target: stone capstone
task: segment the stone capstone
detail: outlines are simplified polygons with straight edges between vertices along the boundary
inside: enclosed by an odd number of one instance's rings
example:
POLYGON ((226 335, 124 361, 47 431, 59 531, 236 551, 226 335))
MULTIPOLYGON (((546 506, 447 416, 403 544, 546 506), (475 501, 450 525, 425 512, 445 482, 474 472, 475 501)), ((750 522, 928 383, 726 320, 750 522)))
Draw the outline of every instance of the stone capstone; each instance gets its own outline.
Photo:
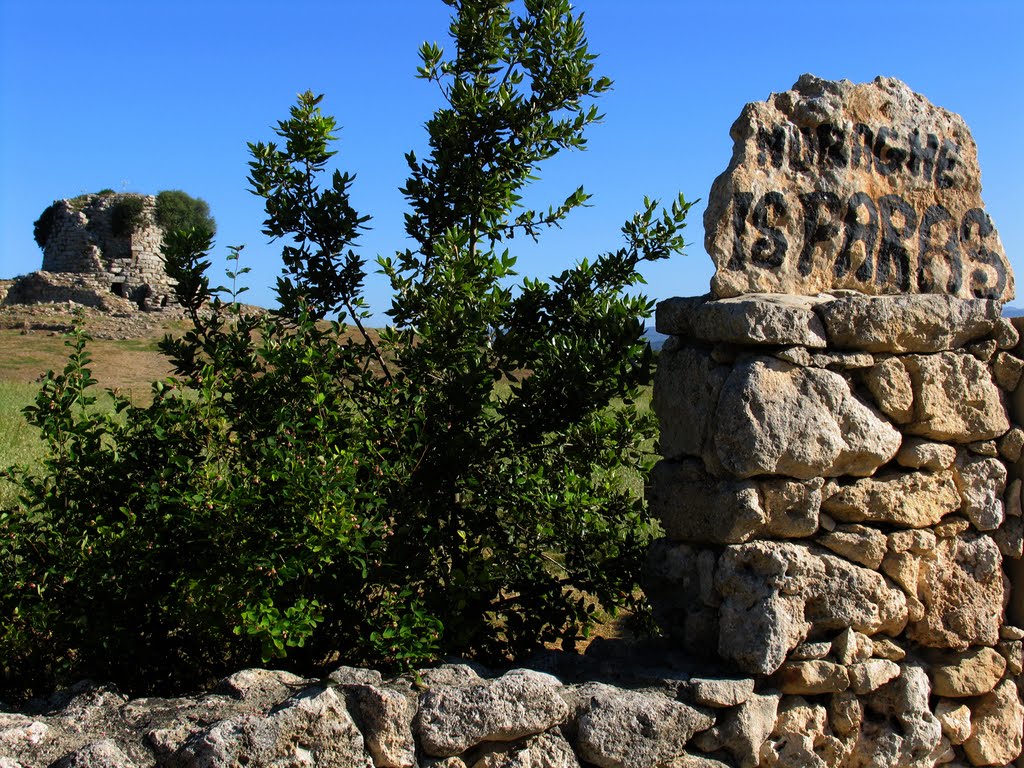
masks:
POLYGON ((732 127, 733 155, 728 167, 713 183, 705 218, 705 246, 716 266, 711 292, 720 298, 759 292, 813 294, 848 288, 867 294, 947 294, 969 299, 981 297, 1007 301, 1014 296, 1013 276, 994 225, 983 205, 976 145, 961 117, 935 106, 896 79, 878 77, 871 83, 856 84, 802 75, 790 91, 771 95, 767 101, 748 104, 732 127))
POLYGON ((796 345, 813 348, 824 348, 827 344, 824 327, 812 308, 825 298, 797 296, 778 293, 774 294, 750 294, 716 301, 709 296, 686 298, 671 298, 659 303, 656 316, 656 328, 660 333, 705 341, 761 345, 796 345))

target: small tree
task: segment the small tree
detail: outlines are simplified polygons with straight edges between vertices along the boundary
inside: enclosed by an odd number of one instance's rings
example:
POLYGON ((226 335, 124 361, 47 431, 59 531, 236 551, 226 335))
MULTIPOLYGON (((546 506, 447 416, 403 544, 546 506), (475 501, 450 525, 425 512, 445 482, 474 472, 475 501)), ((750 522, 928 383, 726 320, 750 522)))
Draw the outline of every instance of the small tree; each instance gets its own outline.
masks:
POLYGON ((0 515, 0 583, 12 584, 0 597, 8 668, 110 677, 137 688, 224 672, 233 666, 287 654, 299 664, 311 664, 339 650, 348 661, 408 666, 448 652, 504 660, 587 630, 598 609, 635 605, 637 576, 651 528, 641 497, 622 482, 623 474, 646 472, 654 419, 632 406, 640 386, 649 382, 651 355, 641 336, 652 303, 628 291, 642 281, 639 265, 680 251, 687 204, 681 196, 666 212, 650 201, 624 225, 625 245, 543 281, 527 279, 513 289, 515 259, 505 245, 516 235, 535 238, 589 200, 582 188, 542 211, 522 208, 522 190, 557 151, 585 147, 584 129, 600 117, 592 103, 611 83, 595 74, 582 25, 565 0, 527 0, 518 16, 505 0, 445 0, 456 11, 450 29, 455 55, 424 44, 419 76, 437 85, 445 103, 428 123, 429 153, 421 159, 409 154, 407 231, 416 246, 378 262, 394 288, 389 327, 378 334, 365 326, 364 261, 353 248, 366 221, 348 202, 352 177, 335 170, 326 188, 317 181, 333 155, 334 120, 320 111, 321 98, 305 92, 276 131, 281 142, 251 144, 251 189, 266 200, 265 233, 285 241, 279 313, 264 319, 247 316, 206 277, 211 235, 195 228, 166 237, 167 264, 195 330, 162 343, 180 378, 157 387, 147 410, 118 401, 128 418, 103 420, 86 410, 87 361, 80 333, 64 375, 49 377, 30 418, 50 441, 47 473, 38 480, 22 473, 26 507, 0 515), (317 322, 335 311, 340 322, 317 322))
POLYGON ((195 228, 207 231, 212 235, 216 233, 216 223, 210 212, 209 204, 201 198, 195 198, 180 190, 163 190, 156 195, 155 216, 157 223, 165 233, 180 230, 195 228))

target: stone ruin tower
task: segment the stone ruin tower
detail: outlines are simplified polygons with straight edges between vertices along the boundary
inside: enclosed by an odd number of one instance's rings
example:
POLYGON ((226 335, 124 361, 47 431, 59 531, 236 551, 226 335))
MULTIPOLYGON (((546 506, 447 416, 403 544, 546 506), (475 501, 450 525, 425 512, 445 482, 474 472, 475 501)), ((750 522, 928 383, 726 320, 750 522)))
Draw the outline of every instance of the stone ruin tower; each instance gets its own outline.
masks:
POLYGON ((52 208, 52 225, 44 249, 42 271, 21 279, 12 289, 10 298, 22 303, 71 300, 94 306, 109 304, 108 296, 121 297, 146 310, 158 310, 173 302, 173 286, 165 272, 161 252, 162 232, 155 219, 156 197, 131 194, 91 194, 68 200, 56 201, 52 208), (116 221, 120 207, 141 200, 141 210, 131 227, 118 227, 116 221))
POLYGON ((671 336, 660 357, 654 395, 664 458, 653 471, 648 499, 666 534, 650 551, 646 580, 656 615, 676 646, 703 657, 728 676, 703 703, 719 708, 716 725, 692 740, 699 750, 738 766, 1022 766, 1022 644, 1024 621, 1021 490, 1024 351, 1017 326, 1001 316, 1002 303, 1014 297, 1014 280, 997 232, 981 201, 976 146, 961 117, 934 106, 899 81, 880 77, 870 84, 824 81, 805 75, 788 91, 746 106, 732 128, 734 152, 729 168, 714 182, 705 219, 706 246, 717 267, 708 296, 664 300, 657 309, 657 330, 671 336))

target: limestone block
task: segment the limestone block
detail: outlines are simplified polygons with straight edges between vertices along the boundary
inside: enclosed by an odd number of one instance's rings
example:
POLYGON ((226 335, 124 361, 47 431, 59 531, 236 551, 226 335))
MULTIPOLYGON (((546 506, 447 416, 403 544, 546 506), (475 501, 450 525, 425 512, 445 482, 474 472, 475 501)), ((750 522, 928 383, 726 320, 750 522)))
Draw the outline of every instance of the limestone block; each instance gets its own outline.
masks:
POLYGON ((698 732, 710 728, 715 720, 707 713, 661 695, 622 690, 601 684, 585 685, 586 711, 578 718, 577 749, 583 759, 601 768, 647 768, 681 756, 687 743, 698 732))
POLYGON ((871 638, 848 627, 838 634, 832 641, 831 649, 835 658, 840 664, 847 665, 866 660, 872 657, 874 649, 874 643, 871 638))
POLYGON ((858 731, 863 720, 863 706, 859 698, 851 691, 847 690, 833 695, 830 699, 829 706, 829 722, 834 732, 842 737, 846 737, 858 731))
POLYGON ((796 345, 823 349, 827 344, 823 326, 812 308, 821 298, 778 293, 774 294, 752 294, 716 301, 709 296, 680 298, 672 298, 658 304, 656 315, 656 329, 661 333, 695 339, 705 342, 722 342, 743 345, 796 345))
POLYGON ((804 482, 783 479, 749 480, 720 480, 709 475, 699 460, 685 460, 677 462, 662 461, 652 470, 648 496, 649 511, 662 522, 669 539, 699 543, 741 543, 754 538, 769 537, 800 537, 812 535, 817 529, 823 481, 820 477, 804 482))
POLYGON ((841 287, 872 294, 910 293, 979 296, 1007 301, 1013 294, 1013 276, 993 223, 983 208, 976 145, 961 117, 932 105, 898 80, 883 77, 862 85, 802 75, 791 90, 745 106, 732 128, 733 155, 727 170, 714 181, 705 215, 705 247, 717 266, 711 290, 718 297, 761 291, 813 294, 841 287))
POLYGON ((952 698, 959 698, 983 695, 992 691, 1002 678, 1006 668, 1006 661, 1002 655, 992 648, 986 647, 976 647, 963 652, 946 655, 931 665, 930 672, 932 683, 932 690, 935 695, 952 698))
POLYGON ((786 657, 791 661, 803 661, 824 659, 832 652, 832 643, 827 641, 801 643, 786 657))
POLYGON ((440 757, 455 756, 480 743, 494 741, 512 741, 537 734, 565 721, 569 712, 568 707, 558 693, 561 683, 551 675, 525 670, 513 670, 493 682, 465 687, 436 687, 422 694, 414 728, 422 749, 428 754, 440 757))
POLYGON ((906 657, 906 651, 890 639, 875 637, 873 640, 873 655, 878 658, 886 659, 894 661, 900 661, 906 657))
POLYGON ((1018 346, 1020 339, 1020 334, 1016 327, 1009 318, 1004 317, 1000 317, 995 326, 993 333, 997 342, 999 349, 1008 350, 1013 349, 1018 346))
POLYGON ((915 437, 908 436, 903 439, 901 447, 896 456, 896 460, 900 465, 914 469, 925 469, 935 472, 950 468, 954 463, 957 457, 957 451, 952 445, 930 441, 915 437))
POLYGON ((1024 368, 1024 361, 1014 355, 1004 352, 1000 352, 996 356, 993 366, 993 374, 998 385, 1003 389, 1009 392, 1015 391, 1020 382, 1024 368))
POLYGON ((954 475, 957 487, 962 498, 962 512, 968 516, 975 528, 982 531, 991 531, 999 527, 1004 520, 1003 495, 1006 487, 1007 469, 1001 460, 961 454, 954 468, 954 475))
POLYGON ((899 665, 892 661, 884 659, 874 658, 852 664, 848 667, 849 687, 856 695, 864 695, 876 690, 898 676, 901 672, 899 665))
POLYGON ((848 765, 858 768, 873 766, 930 768, 946 750, 942 743, 941 724, 929 709, 929 697, 930 689, 927 675, 919 666, 903 665, 898 677, 863 699, 870 714, 864 719, 848 765))
POLYGON ((886 553, 888 544, 886 535, 877 529, 857 524, 839 525, 832 531, 817 538, 817 543, 845 558, 873 570, 878 570, 886 553))
POLYGON ((999 549, 989 536, 965 534, 959 537, 940 538, 931 557, 922 558, 918 583, 918 597, 926 607, 922 619, 911 622, 907 629, 907 638, 926 646, 962 650, 972 645, 994 645, 998 642, 1003 610, 1003 589, 1002 560, 999 549))
POLYGON ((971 705, 971 736, 963 742, 963 749, 973 765, 994 765, 1003 766, 1020 756, 1024 737, 1024 707, 1021 703, 1016 685, 1010 680, 1004 680, 990 693, 971 705))
POLYGON ((783 694, 814 695, 839 692, 849 688, 849 677, 846 669, 843 665, 821 660, 816 661, 788 661, 779 668, 776 677, 778 688, 783 694))
POLYGON ((905 432, 936 440, 965 443, 998 438, 1006 432, 1010 426, 1000 391, 993 382, 988 367, 971 356, 949 352, 930 355, 909 355, 899 358, 911 377, 914 390, 914 419, 903 427, 905 432))
POLYGON ((723 749, 729 753, 741 768, 753 768, 759 764, 761 747, 766 741, 775 727, 779 705, 782 697, 776 693, 752 694, 747 700, 737 707, 728 711, 714 727, 696 736, 693 743, 704 752, 711 752, 723 749))
POLYGON ((889 471, 872 478, 863 478, 846 485, 836 486, 835 492, 823 498, 822 509, 835 519, 849 523, 872 522, 919 528, 934 525, 946 515, 959 509, 962 503, 952 472, 897 472, 889 471))
POLYGON ((900 590, 890 586, 880 574, 803 544, 784 542, 753 542, 725 548, 715 573, 715 588, 721 599, 718 649, 722 656, 735 662, 747 673, 771 674, 779 668, 791 650, 805 640, 811 628, 841 630, 852 627, 868 636, 881 632, 896 633, 902 629, 907 619, 906 596, 900 590))
POLYGON ((713 436, 718 456, 724 468, 741 479, 763 474, 780 474, 805 480, 822 476, 869 475, 893 457, 899 448, 902 437, 884 418, 856 398, 842 375, 827 370, 797 367, 770 357, 754 357, 739 362, 733 369, 721 391, 713 436))
POLYGON ((511 745, 491 746, 486 747, 482 755, 472 763, 472 768, 579 768, 580 764, 571 746, 564 737, 555 732, 546 732, 520 743, 511 745))
POLYGON ((1016 640, 1005 640, 999 643, 998 648, 999 651, 1006 661, 1007 665, 1006 669, 1008 674, 1014 676, 1021 675, 1024 670, 1024 642, 1018 639, 1016 640))
POLYGON ((717 708, 730 707, 738 705, 750 698, 754 691, 754 680, 750 678, 703 678, 695 677, 690 679, 690 690, 695 701, 700 704, 717 708))
POLYGON ((798 696, 784 698, 780 706, 777 720, 770 737, 761 748, 761 765, 765 768, 788 768, 792 766, 820 766, 824 768, 838 768, 847 754, 842 743, 831 733, 827 709, 819 704, 812 704, 798 696))
POLYGON ((1000 315, 998 302, 979 300, 966 300, 940 295, 895 295, 874 297, 849 296, 820 304, 815 308, 822 320, 831 344, 837 348, 864 350, 874 353, 931 353, 957 349, 971 341, 990 334, 1000 315))
POLYGON ((1024 519, 1018 516, 1006 519, 1001 527, 993 533, 993 538, 1003 556, 1015 560, 1020 560, 1024 555, 1024 519))
POLYGON ((188 739, 175 755, 176 760, 187 765, 201 765, 210 768, 228 768, 247 762, 254 765, 343 765, 361 768, 373 768, 373 762, 366 753, 363 738, 348 712, 341 697, 332 688, 312 687, 293 697, 268 716, 242 715, 217 722, 188 739))
POLYGON ((963 702, 949 699, 939 699, 934 713, 941 725, 943 734, 954 745, 961 745, 971 735, 971 712, 969 706, 963 702))
POLYGON ((273 705, 288 698, 313 682, 284 670, 247 669, 235 673, 221 680, 214 689, 215 693, 229 696, 252 705, 254 709, 268 709, 273 705))
POLYGON ((876 405, 881 411, 898 424, 905 424, 912 420, 914 395, 912 383, 910 376, 905 367, 898 358, 892 357, 881 361, 869 369, 864 376, 864 381, 872 395, 876 405))
POLYGON ((349 710, 363 735, 367 749, 376 768, 413 768, 416 764, 416 748, 412 727, 416 711, 416 702, 398 691, 365 684, 345 685, 344 692, 349 710))
POLYGON ((709 353, 691 346, 680 346, 673 350, 663 350, 659 356, 655 380, 652 408, 659 417, 660 426, 659 451, 664 458, 672 459, 688 456, 702 456, 710 436, 710 430, 722 385, 727 377, 728 369, 713 362, 709 353))
POLYGON ((1015 426, 1010 429, 998 442, 999 453, 1010 462, 1015 462, 1019 459, 1024 448, 1024 430, 1015 426))

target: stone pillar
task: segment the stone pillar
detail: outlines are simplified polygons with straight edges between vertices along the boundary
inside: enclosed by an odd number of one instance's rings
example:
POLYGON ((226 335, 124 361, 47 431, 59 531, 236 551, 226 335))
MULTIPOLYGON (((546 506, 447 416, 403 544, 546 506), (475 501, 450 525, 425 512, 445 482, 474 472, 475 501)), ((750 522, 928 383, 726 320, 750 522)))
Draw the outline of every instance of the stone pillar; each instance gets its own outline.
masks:
MULTIPOLYGON (((1021 455, 1024 432, 1011 417, 1011 402, 1024 402, 1019 332, 1001 313, 1002 302, 1013 296, 1013 276, 981 200, 974 144, 961 118, 938 109, 897 81, 880 79, 869 85, 824 82, 804 75, 791 91, 747 107, 731 131, 737 145, 729 169, 715 182, 705 220, 706 244, 718 268, 708 297, 668 299, 658 306, 657 329, 671 336, 659 358, 653 403, 661 423, 661 461, 652 472, 648 499, 666 534, 649 551, 645 586, 659 623, 677 646, 752 681, 756 698, 775 701, 756 742, 731 756, 743 765, 928 766, 940 764, 1007 765, 1021 754, 1024 711, 1021 701, 1022 593, 1021 455)), ((697 737, 701 749, 729 751, 728 725, 697 737)))

